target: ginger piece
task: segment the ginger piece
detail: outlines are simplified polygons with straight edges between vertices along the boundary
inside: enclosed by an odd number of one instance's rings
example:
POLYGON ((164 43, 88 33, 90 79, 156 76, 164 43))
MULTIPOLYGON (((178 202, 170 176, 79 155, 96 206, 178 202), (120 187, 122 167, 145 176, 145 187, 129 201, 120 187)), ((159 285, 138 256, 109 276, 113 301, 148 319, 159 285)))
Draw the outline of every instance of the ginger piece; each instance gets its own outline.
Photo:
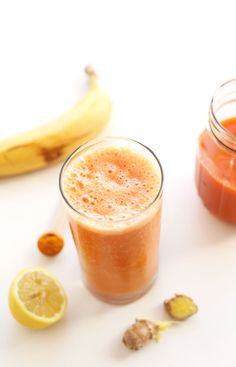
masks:
POLYGON ((39 237, 38 242, 38 247, 39 249, 44 255, 49 256, 54 256, 58 254, 62 249, 64 246, 64 242, 63 238, 59 235, 58 234, 49 232, 39 237))
POLYGON ((193 301, 190 297, 183 295, 178 295, 164 302, 164 305, 167 312, 173 319, 180 321, 184 320, 192 316, 193 315, 198 312, 198 307, 193 301))
POLYGON ((150 320, 146 320, 142 319, 143 320, 136 320, 134 324, 125 331, 122 341, 126 347, 132 350, 137 350, 143 347, 148 341, 153 339, 154 340, 159 341, 160 336, 160 332, 165 330, 170 327, 173 323, 174 322, 165 321, 157 323, 150 320))

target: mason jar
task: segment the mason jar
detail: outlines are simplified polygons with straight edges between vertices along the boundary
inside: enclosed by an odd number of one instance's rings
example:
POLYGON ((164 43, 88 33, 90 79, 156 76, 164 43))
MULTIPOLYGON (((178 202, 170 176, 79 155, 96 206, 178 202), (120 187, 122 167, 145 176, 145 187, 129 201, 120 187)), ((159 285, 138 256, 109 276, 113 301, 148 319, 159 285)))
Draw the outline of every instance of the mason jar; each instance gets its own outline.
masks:
POLYGON ((236 223, 236 79, 233 79, 220 86, 216 91, 210 103, 208 127, 201 133, 198 142, 198 146, 196 164, 196 184, 199 195, 207 209, 213 214, 222 220, 232 223, 236 223))

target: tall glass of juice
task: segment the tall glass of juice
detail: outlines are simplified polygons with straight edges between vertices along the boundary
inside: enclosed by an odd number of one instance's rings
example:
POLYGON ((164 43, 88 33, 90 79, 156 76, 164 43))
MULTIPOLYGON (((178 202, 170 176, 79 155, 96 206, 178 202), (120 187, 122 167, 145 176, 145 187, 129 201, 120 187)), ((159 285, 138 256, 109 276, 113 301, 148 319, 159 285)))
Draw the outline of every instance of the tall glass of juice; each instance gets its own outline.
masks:
POLYGON ((163 180, 163 172, 160 162, 152 151, 142 144, 133 140, 124 138, 99 138, 79 147, 65 162, 60 172, 60 189, 66 209, 72 234, 78 253, 82 276, 86 287, 97 297, 107 302, 121 304, 133 301, 145 294, 155 281, 158 267, 158 260, 163 180))

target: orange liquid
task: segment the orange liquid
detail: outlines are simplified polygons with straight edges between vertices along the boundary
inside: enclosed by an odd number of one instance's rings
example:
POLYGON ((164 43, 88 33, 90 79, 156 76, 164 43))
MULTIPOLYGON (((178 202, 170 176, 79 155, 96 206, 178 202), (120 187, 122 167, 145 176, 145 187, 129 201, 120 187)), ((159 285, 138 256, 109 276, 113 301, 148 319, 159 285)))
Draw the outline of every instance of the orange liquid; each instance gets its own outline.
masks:
MULTIPOLYGON (((197 160, 196 173, 196 180, 198 192, 206 207, 215 215, 224 220, 232 223, 236 223, 236 155, 217 144, 206 129, 201 135, 199 141, 199 152, 197 160)), ((230 131, 236 134, 236 117, 235 117, 222 121, 222 125, 230 131)))
POLYGON ((125 301, 140 295, 150 286, 155 276, 157 269, 160 226, 160 202, 147 209, 156 197, 160 187, 160 177, 153 165, 142 155, 128 148, 114 147, 103 147, 74 158, 67 167, 63 182, 63 191, 68 201, 81 215, 77 217, 70 215, 70 224, 73 236, 79 255, 82 272, 87 286, 93 293, 103 299, 110 301, 125 301))

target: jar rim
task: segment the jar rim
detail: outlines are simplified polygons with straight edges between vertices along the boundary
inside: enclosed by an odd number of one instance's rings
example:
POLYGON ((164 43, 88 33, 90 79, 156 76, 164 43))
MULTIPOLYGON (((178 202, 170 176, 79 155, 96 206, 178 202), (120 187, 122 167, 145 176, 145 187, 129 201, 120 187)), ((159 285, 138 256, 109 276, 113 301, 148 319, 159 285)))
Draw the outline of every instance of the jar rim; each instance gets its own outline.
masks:
MULTIPOLYGON (((227 149, 231 151, 236 152, 236 134, 224 127, 217 117, 215 111, 216 105, 215 107, 217 97, 219 97, 219 93, 224 89, 228 87, 232 84, 235 84, 235 94, 236 92, 236 77, 225 82, 218 87, 215 92, 212 98, 210 103, 209 114, 209 123, 210 129, 217 141, 221 144, 227 149)), ((221 107, 227 104, 223 103, 221 107)), ((236 103, 236 99, 232 101, 236 103)), ((235 116, 236 118, 236 113, 235 116)))

